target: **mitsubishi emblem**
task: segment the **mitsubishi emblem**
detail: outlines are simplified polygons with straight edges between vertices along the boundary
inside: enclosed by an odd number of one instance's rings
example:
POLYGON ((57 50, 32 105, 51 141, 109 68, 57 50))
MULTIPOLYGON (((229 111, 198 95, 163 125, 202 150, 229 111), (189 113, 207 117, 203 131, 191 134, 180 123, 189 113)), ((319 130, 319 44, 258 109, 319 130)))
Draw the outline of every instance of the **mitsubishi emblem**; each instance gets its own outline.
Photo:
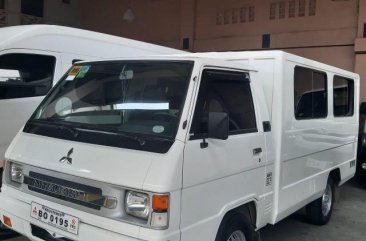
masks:
POLYGON ((59 162, 63 163, 67 162, 66 163, 71 165, 72 164, 72 160, 71 156, 73 153, 73 148, 71 148, 68 152, 66 156, 62 157, 59 161, 59 162))

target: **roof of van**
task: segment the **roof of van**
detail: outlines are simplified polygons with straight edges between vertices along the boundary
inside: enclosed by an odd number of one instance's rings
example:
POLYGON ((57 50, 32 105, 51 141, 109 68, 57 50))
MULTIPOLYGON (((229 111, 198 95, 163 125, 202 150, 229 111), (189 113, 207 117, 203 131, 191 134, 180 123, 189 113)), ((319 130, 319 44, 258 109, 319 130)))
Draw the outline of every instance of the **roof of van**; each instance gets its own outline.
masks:
POLYGON ((340 68, 327 64, 314 60, 303 57, 280 50, 259 50, 255 51, 237 51, 215 52, 209 52, 187 53, 175 55, 182 57, 194 57, 203 58, 222 59, 228 61, 238 61, 242 60, 244 61, 250 59, 266 59, 281 58, 284 60, 288 60, 299 63, 307 65, 312 68, 317 67, 321 70, 326 70, 346 75, 351 77, 355 77, 359 78, 359 75, 353 72, 340 68))
POLYGON ((208 67, 221 67, 235 69, 243 71, 257 72, 257 70, 250 68, 248 68, 248 64, 244 63, 231 62, 224 59, 220 59, 207 57, 202 57, 187 55, 157 55, 153 56, 133 57, 115 58, 98 60, 86 61, 80 61, 75 64, 80 65, 91 63, 115 62, 122 61, 178 61, 176 62, 182 61, 186 61, 199 62, 203 64, 208 67))
MULTIPOLYGON (((68 27, 52 25, 28 25, 26 26, 16 26, 0 28, 0 51, 7 49, 29 49, 59 52, 80 54, 88 56, 100 56, 102 52, 107 58, 116 57, 125 57, 126 54, 118 51, 118 50, 129 49, 134 49, 138 56, 139 50, 141 53, 162 54, 177 54, 186 53, 186 52, 170 48, 134 40, 101 33, 91 31, 68 27), (102 46, 107 45, 102 48, 98 50, 98 46, 102 46)), ((127 56, 134 56, 134 52, 132 51, 127 56)))

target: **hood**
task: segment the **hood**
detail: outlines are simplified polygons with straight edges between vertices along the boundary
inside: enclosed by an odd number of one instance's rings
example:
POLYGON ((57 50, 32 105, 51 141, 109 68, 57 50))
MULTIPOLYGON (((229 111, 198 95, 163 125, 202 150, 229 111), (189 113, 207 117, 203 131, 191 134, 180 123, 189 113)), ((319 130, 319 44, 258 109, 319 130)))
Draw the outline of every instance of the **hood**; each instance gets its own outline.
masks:
POLYGON ((70 141, 31 134, 20 132, 10 146, 6 154, 6 159, 62 173, 85 178, 129 188, 158 192, 172 191, 181 187, 181 171, 183 143, 176 141, 168 153, 162 154, 119 148, 70 141), (63 157, 67 157, 69 152, 72 159, 72 164, 67 163, 67 161, 60 161, 63 157))

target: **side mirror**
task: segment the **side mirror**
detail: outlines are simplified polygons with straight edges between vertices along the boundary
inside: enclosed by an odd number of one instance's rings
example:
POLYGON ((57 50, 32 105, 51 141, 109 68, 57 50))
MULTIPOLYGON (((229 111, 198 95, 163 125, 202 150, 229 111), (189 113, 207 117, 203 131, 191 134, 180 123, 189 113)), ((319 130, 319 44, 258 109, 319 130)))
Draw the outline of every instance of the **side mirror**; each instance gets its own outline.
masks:
POLYGON ((229 131, 229 118, 227 113, 221 112, 211 112, 209 113, 208 126, 208 138, 210 138, 222 140, 226 140, 228 139, 229 131))

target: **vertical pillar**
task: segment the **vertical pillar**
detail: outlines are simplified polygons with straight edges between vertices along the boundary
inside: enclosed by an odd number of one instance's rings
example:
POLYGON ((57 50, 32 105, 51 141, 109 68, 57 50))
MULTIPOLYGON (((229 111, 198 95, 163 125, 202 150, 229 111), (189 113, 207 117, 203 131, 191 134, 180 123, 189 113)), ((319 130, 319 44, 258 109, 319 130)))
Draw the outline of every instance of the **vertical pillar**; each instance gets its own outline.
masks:
POLYGON ((20 25, 21 23, 21 0, 7 0, 6 2, 7 14, 8 12, 7 25, 9 26, 20 25))
POLYGON ((361 102, 366 102, 366 0, 359 0, 359 7, 358 28, 358 32, 357 37, 355 43, 355 72, 359 74, 360 74, 361 80, 360 89, 361 93, 360 94, 361 102))
POLYGON ((181 14, 180 27, 181 25, 180 33, 180 37, 181 49, 183 49, 187 51, 194 51, 195 30, 196 8, 196 1, 198 0, 181 0, 181 14))

